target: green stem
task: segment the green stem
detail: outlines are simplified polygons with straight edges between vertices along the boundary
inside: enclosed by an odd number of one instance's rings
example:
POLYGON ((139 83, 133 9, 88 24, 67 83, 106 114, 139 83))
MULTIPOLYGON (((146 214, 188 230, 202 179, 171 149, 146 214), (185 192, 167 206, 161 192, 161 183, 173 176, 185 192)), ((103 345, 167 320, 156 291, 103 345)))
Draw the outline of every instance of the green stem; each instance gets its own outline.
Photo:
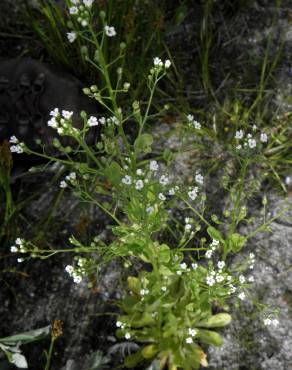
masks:
POLYGON ((46 362, 44 370, 49 370, 50 368, 51 359, 52 355, 53 348, 54 346, 55 339, 52 335, 51 340, 51 341, 48 353, 46 355, 46 362))

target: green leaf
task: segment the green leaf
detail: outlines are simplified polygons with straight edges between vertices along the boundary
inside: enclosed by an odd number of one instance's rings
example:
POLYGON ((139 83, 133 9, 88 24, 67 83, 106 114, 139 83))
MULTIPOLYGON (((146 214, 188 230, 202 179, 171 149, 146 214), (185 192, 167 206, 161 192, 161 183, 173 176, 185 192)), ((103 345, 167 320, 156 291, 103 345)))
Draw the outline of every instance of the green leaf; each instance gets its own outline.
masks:
POLYGON ((140 289, 140 283, 138 278, 131 276, 130 275, 127 279, 129 289, 133 292, 137 294, 139 293, 140 289))
POLYGON ((150 365, 151 366, 149 366, 144 370, 160 370, 160 364, 158 360, 154 360, 150 365))
POLYGON ((219 231, 215 228, 211 226, 207 228, 207 231, 209 235, 211 238, 221 242, 223 241, 223 238, 220 232, 221 231, 219 231))
POLYGON ((29 331, 19 334, 13 335, 8 337, 0 338, 0 342, 7 345, 14 345, 18 344, 22 345, 23 344, 28 343, 42 339, 49 335, 50 333, 51 326, 47 326, 45 327, 29 331))
POLYGON ((114 162, 110 162, 112 163, 105 169, 105 174, 108 179, 114 186, 118 186, 120 184, 121 176, 121 169, 118 163, 114 162))
POLYGON ((11 363, 13 363, 16 367, 21 368, 28 368, 28 365, 26 359, 22 354, 18 353, 14 353, 13 355, 12 353, 12 358, 11 363))
POLYGON ((221 336, 216 332, 208 330, 200 329, 199 334, 199 336, 202 341, 202 342, 216 346, 220 346, 223 344, 223 340, 221 336))
POLYGON ((127 368, 135 368, 136 366, 137 365, 144 360, 143 355, 142 357, 142 352, 140 349, 139 351, 126 357, 124 363, 127 368))
POLYGON ((205 320, 203 320, 195 324, 196 327, 203 327, 210 328, 223 327, 227 325, 231 322, 232 318, 231 315, 230 315, 226 313, 221 313, 214 315, 209 318, 205 320))
POLYGON ((169 262, 171 256, 170 253, 170 248, 165 244, 161 244, 157 249, 158 257, 160 262, 165 263, 169 262))
POLYGON ((151 146, 153 142, 153 136, 149 134, 143 134, 139 136, 138 137, 134 143, 134 147, 137 155, 139 152, 150 153, 152 149, 151 150, 151 146))
POLYGON ((158 350, 158 349, 157 345, 153 344, 152 344, 145 346, 142 350, 142 356, 146 359, 151 359, 157 354, 158 350))
POLYGON ((173 160, 174 156, 170 149, 166 148, 163 152, 163 158, 168 164, 173 160))
POLYGON ((106 364, 109 362, 109 358, 105 357, 101 351, 96 351, 91 355, 86 364, 86 370, 101 370, 107 368, 108 368, 106 364))
POLYGON ((235 253, 239 252, 243 247, 246 242, 246 238, 243 236, 237 233, 235 233, 230 236, 229 236, 227 240, 228 250, 230 250, 235 253))

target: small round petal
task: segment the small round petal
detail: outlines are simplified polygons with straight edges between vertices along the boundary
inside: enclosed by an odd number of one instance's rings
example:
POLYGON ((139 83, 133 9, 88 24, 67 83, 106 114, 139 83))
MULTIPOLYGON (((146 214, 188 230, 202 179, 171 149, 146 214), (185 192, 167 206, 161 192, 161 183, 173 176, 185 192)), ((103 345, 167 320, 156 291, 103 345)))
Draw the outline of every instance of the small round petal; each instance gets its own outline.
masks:
POLYGON ((76 32, 72 31, 73 32, 68 32, 67 34, 67 38, 70 43, 72 43, 76 40, 77 36, 76 32))

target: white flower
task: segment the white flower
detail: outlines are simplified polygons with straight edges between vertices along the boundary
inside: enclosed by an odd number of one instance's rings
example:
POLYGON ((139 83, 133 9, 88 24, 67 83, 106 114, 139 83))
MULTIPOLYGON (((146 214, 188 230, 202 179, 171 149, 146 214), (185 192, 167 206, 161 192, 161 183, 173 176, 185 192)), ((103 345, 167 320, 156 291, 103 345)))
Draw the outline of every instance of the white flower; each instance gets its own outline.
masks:
POLYGON ((242 275, 240 275, 239 278, 239 280, 241 284, 245 283, 246 280, 244 276, 242 275))
POLYGON ((200 128, 201 130, 201 125, 198 121, 194 120, 195 121, 191 122, 191 124, 194 128, 199 130, 200 128))
POLYGON ((127 91, 129 90, 130 86, 131 86, 129 82, 125 82, 123 85, 123 89, 127 91))
POLYGON ((191 266, 193 270, 196 270, 198 266, 198 264, 196 263, 192 263, 191 266))
POLYGON ((97 118, 93 116, 90 116, 90 117, 87 122, 89 127, 97 126, 99 124, 99 120, 97 120, 97 118))
POLYGON ((148 294, 149 292, 149 290, 145 289, 141 289, 140 291, 140 295, 143 295, 141 296, 148 294))
POLYGON ((99 121, 101 125, 104 125, 106 122, 106 118, 105 117, 101 117, 100 119, 99 117, 99 121))
POLYGON ((18 144, 19 142, 19 141, 16 136, 11 136, 9 140, 10 143, 14 144, 18 144))
POLYGON ((198 194, 198 187, 194 187, 191 191, 188 192, 188 196, 189 196, 191 200, 195 200, 198 194))
POLYGON ((159 180, 160 184, 165 185, 167 185, 169 182, 169 178, 167 176, 163 175, 162 175, 159 180))
POLYGON ((73 32, 68 32, 67 34, 67 38, 70 43, 72 43, 76 40, 77 36, 76 32, 72 31, 73 32))
POLYGON ((125 339, 127 339, 127 340, 131 338, 131 334, 127 332, 125 335, 125 339))
POLYGON ((66 265, 65 270, 69 275, 72 275, 74 271, 74 269, 72 265, 66 265))
POLYGON ((137 169, 136 173, 138 176, 142 176, 143 174, 143 173, 142 169, 137 169))
POLYGON ((150 206, 146 208, 146 212, 149 214, 153 213, 154 209, 154 207, 150 206))
POLYGON ((23 245, 23 239, 19 238, 16 238, 15 243, 15 244, 19 245, 23 245))
POLYGON ((11 246, 10 249, 11 253, 15 253, 18 252, 18 248, 15 246, 11 246))
POLYGON ((75 172, 71 172, 70 174, 66 176, 66 179, 69 180, 76 180, 76 173, 75 172))
POLYGON ((121 182, 127 185, 131 185, 132 184, 132 180, 130 176, 129 175, 125 175, 127 176, 123 177, 121 181, 123 181, 121 182))
POLYGON ((66 182, 64 181, 65 180, 61 181, 59 186, 61 187, 59 188, 66 188, 68 186, 66 182))
POLYGON ((266 133, 261 133, 260 136, 260 141, 264 143, 266 143, 268 141, 268 137, 266 133))
POLYGON ((167 287, 166 286, 162 286, 161 289, 164 293, 165 292, 167 291, 167 287))
POLYGON ((180 266, 180 268, 184 270, 187 269, 187 264, 185 263, 181 263, 180 266))
POLYGON ((239 299, 241 300, 245 300, 246 296, 244 292, 241 292, 238 296, 239 299))
POLYGON ((253 276, 251 276, 248 278, 248 282, 254 282, 255 280, 253 276))
POLYGON ((69 12, 71 15, 75 15, 78 14, 78 8, 75 6, 73 6, 69 8, 69 12))
POLYGON ((89 8, 91 7, 94 1, 95 0, 83 0, 84 5, 89 8))
POLYGON ((176 189, 172 188, 170 190, 169 188, 168 194, 171 195, 175 195, 175 190, 176 189))
POLYGON ((216 277, 216 281, 219 283, 224 281, 224 276, 219 274, 217 274, 216 277))
POLYGON ((187 120, 190 122, 192 122, 194 120, 194 116, 192 114, 188 114, 187 116, 187 120))
POLYGON ((152 160, 154 161, 150 161, 150 163, 149 167, 151 171, 158 171, 159 167, 158 163, 156 162, 158 161, 152 160))
POLYGON ((167 59, 164 64, 164 65, 166 69, 170 68, 171 64, 171 61, 167 59))
POLYGON ((166 199, 166 198, 163 193, 159 193, 158 198, 163 201, 167 200, 166 199))
POLYGON ((78 284, 82 281, 82 277, 79 275, 74 275, 73 278, 74 283, 78 284))
POLYGON ((257 128, 258 127, 254 124, 252 127, 252 129, 254 132, 257 128))
POLYGON ((192 226, 191 224, 186 224, 185 227, 186 232, 187 231, 191 230, 192 226))
POLYGON ((242 149, 242 145, 237 145, 236 148, 237 150, 241 150, 242 149))
POLYGON ((209 259, 210 258, 212 257, 213 251, 212 250, 208 250, 205 255, 205 257, 209 259))
POLYGON ((192 337, 193 337, 197 335, 197 330, 190 328, 189 327, 188 332, 192 337))
POLYGON ((264 325, 266 326, 270 326, 272 324, 272 320, 269 318, 267 318, 263 320, 264 325))
POLYGON ((88 25, 88 21, 85 19, 84 18, 81 22, 81 24, 84 28, 85 27, 88 25))
POLYGON ((255 148, 256 146, 256 140, 251 138, 249 139, 248 140, 248 144, 251 149, 255 148))
POLYGON ((137 180, 135 186, 135 187, 137 190, 141 190, 144 186, 143 180, 137 180))
POLYGON ((203 184, 204 177, 199 173, 197 173, 195 177, 195 181, 200 184, 203 184))
POLYGON ((280 323, 279 322, 277 319, 273 319, 272 321, 272 325, 275 326, 276 326, 280 323))
POLYGON ((211 245, 213 248, 214 246, 217 247, 218 246, 220 242, 218 240, 214 239, 213 238, 211 245))
POLYGON ((13 154, 13 152, 19 154, 23 153, 24 151, 22 146, 21 143, 17 145, 14 145, 10 146, 10 150, 13 154))
POLYGON ((123 325, 124 324, 120 321, 117 321, 116 324, 117 327, 122 327, 123 325))
POLYGON ((57 118, 59 115, 59 109, 58 108, 54 108, 50 113, 50 116, 57 118))
POLYGON ((212 286, 215 284, 215 280, 213 276, 208 276, 207 275, 206 280, 207 285, 212 286))
POLYGON ((117 35, 115 28, 113 26, 109 26, 107 24, 104 28, 105 32, 108 37, 112 37, 116 36, 116 33, 117 35))
POLYGON ((230 293, 235 293, 236 289, 236 287, 232 285, 230 285, 230 293))
POLYGON ((223 261, 219 261, 217 265, 219 269, 223 269, 225 266, 225 262, 223 261))
POLYGON ((71 119, 72 115, 73 115, 73 111, 70 111, 62 110, 62 116, 66 119, 68 120, 71 119))
POLYGON ((48 126, 56 129, 58 127, 58 123, 55 117, 52 117, 48 122, 48 126))
POLYGON ((17 262, 20 263, 21 263, 25 260, 22 258, 17 258, 17 262))
POLYGON ((243 130, 238 130, 240 131, 236 131, 235 138, 236 139, 242 139, 244 135, 243 130))
POLYGON ((192 337, 188 337, 187 339, 186 337, 186 343, 188 344, 192 344, 193 342, 193 341, 192 337))
POLYGON ((155 67, 162 67, 163 65, 163 63, 159 57, 155 57, 153 60, 153 62, 155 67))
POLYGON ((254 253, 250 253, 249 256, 250 259, 254 259, 255 258, 255 254, 254 253))

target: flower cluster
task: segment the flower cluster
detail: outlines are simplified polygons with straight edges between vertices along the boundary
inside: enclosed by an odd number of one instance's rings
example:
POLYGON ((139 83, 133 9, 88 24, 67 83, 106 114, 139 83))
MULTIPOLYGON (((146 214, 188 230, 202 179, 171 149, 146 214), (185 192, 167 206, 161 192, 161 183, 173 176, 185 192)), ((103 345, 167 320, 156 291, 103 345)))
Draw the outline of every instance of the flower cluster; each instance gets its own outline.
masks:
POLYGON ((150 74, 148 76, 149 81, 152 83, 156 80, 159 75, 169 69, 171 65, 171 61, 170 60, 166 60, 164 63, 159 57, 155 57, 153 60, 153 66, 150 70, 150 74))
POLYGON ((192 114, 188 114, 187 116, 187 120, 189 127, 194 128, 198 130, 202 129, 201 128, 201 124, 197 121, 195 120, 193 115, 192 114))
POLYGON ((73 265, 68 265, 65 267, 65 271, 73 278, 74 283, 79 284, 82 280, 82 275, 86 274, 87 259, 81 257, 77 257, 77 266, 75 267, 71 266, 73 265))
POLYGON ((199 191, 198 187, 192 187, 194 188, 190 188, 188 192, 188 195, 191 200, 195 200, 197 198, 198 192, 199 191))
MULTIPOLYGON (((241 129, 237 131, 236 130, 235 136, 234 136, 238 143, 236 147, 237 150, 242 150, 240 149, 246 148, 253 149, 257 147, 258 142, 263 143, 267 143, 268 139, 268 137, 266 133, 262 132, 260 133, 258 138, 253 134, 249 133, 245 135, 244 131, 241 129)), ((253 132, 257 130, 257 128, 254 124, 253 128, 253 132)))
POLYGON ((196 329, 189 328, 188 331, 188 336, 185 340, 186 343, 188 344, 192 344, 193 342, 193 337, 195 337, 198 333, 196 329))
POLYGON ((264 325, 267 326, 274 326, 274 327, 278 326, 279 322, 278 319, 276 319, 272 317, 266 317, 263 321, 264 325))
POLYGON ((17 136, 11 136, 9 140, 10 144, 16 144, 10 146, 10 151, 15 153, 20 154, 24 152, 25 147, 24 143, 19 142, 19 140, 15 137, 17 136))
POLYGON ((225 281, 224 280, 230 281, 231 280, 231 276, 223 272, 223 270, 225 266, 225 262, 223 261, 219 261, 217 265, 219 271, 211 270, 206 277, 206 284, 211 287, 217 283, 221 283, 225 281))
POLYGON ((255 261, 255 257, 254 253, 250 253, 249 256, 249 268, 252 269, 254 268, 255 261))
MULTIPOLYGON (((78 23, 80 24, 84 27, 88 26, 89 21, 90 17, 90 10, 92 6, 94 0, 70 0, 70 4, 69 11, 70 15, 76 17, 78 23)), ((72 42, 69 38, 69 35, 68 38, 71 43, 72 42)))
POLYGON ((104 28, 105 34, 109 37, 113 37, 117 35, 115 28, 112 26, 105 25, 104 28))
MULTIPOLYGON (((126 329, 126 324, 121 321, 117 320, 119 321, 116 321, 116 327, 121 329, 124 330, 126 329)), ((129 331, 125 331, 124 338, 125 336, 125 339, 129 340, 131 337, 131 335, 129 331)))
POLYGON ((27 251, 25 246, 25 242, 24 239, 18 238, 15 241, 15 245, 13 245, 10 247, 10 251, 13 253, 26 253, 27 251))
POLYGON ((155 57, 153 60, 154 68, 155 69, 161 70, 164 66, 165 69, 169 69, 171 65, 171 64, 170 60, 166 60, 163 64, 163 62, 159 57, 155 57))
POLYGON ((63 180, 60 182, 60 186, 61 188, 65 188, 68 187, 68 183, 72 184, 73 185, 75 184, 76 180, 76 174, 75 172, 71 172, 70 174, 65 177, 65 180, 63 180))
POLYGON ((72 126, 72 120, 73 112, 71 111, 62 110, 60 113, 58 108, 56 108, 50 112, 51 119, 48 122, 48 126, 54 129, 56 129, 59 135, 69 135, 73 136, 77 134, 79 132, 78 129, 72 126))
POLYGON ((206 252, 205 257, 209 259, 212 257, 213 253, 217 248, 219 245, 219 241, 214 239, 213 239, 211 244, 210 245, 210 249, 206 252))

